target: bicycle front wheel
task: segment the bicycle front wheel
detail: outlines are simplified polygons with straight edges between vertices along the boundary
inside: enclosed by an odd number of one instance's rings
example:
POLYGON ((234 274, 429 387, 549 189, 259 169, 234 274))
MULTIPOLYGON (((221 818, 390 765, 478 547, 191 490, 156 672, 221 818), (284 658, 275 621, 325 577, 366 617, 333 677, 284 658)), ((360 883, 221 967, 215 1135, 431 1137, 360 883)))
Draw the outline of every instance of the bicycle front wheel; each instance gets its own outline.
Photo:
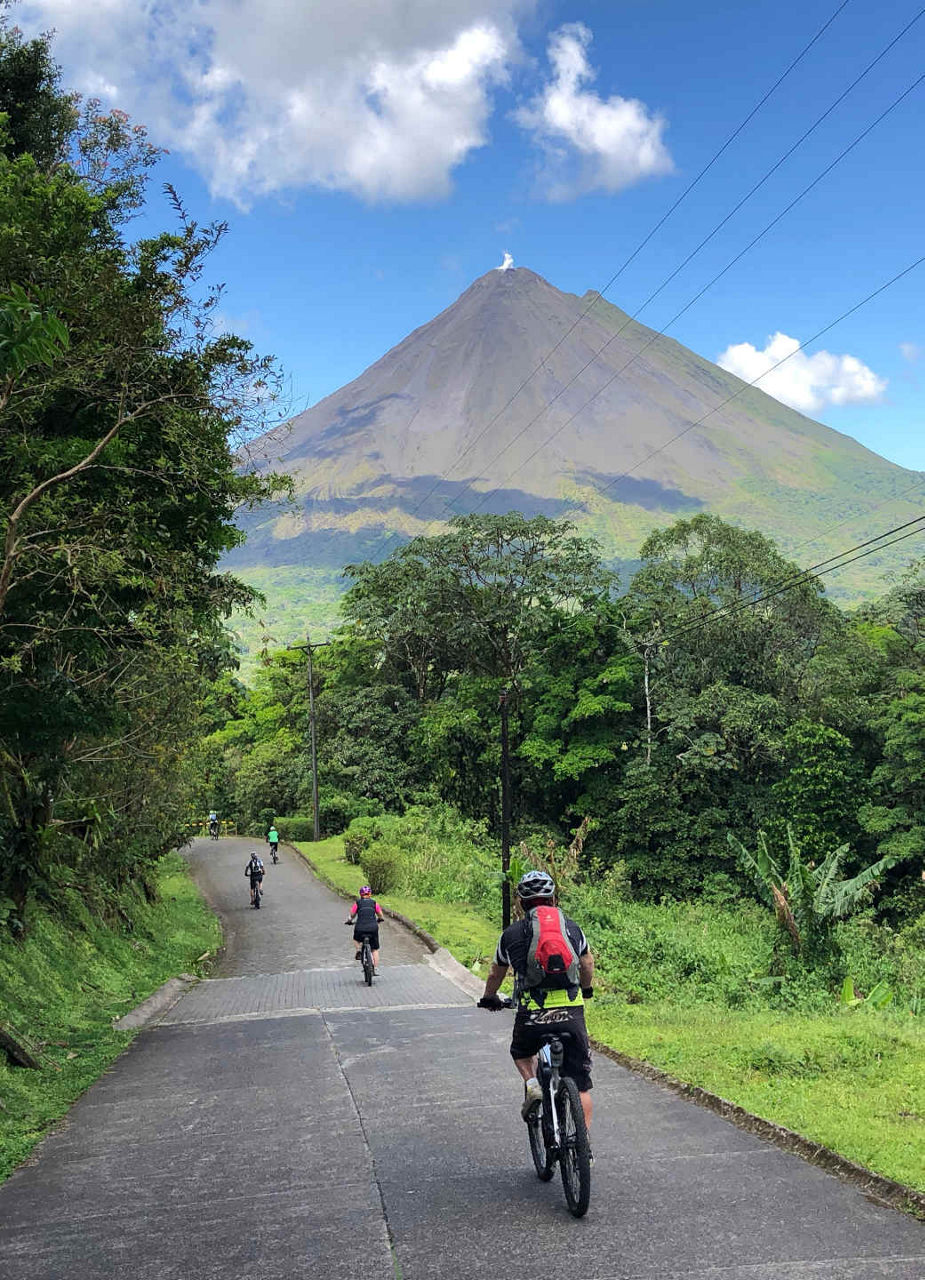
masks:
POLYGON ((579 1093, 574 1081, 567 1077, 562 1077, 556 1097, 556 1104, 560 1130, 560 1165, 563 1188, 569 1209, 574 1216, 581 1217, 586 1213, 590 1202, 591 1167, 590 1144, 579 1093))
POLYGON ((552 1178, 554 1170, 552 1155, 545 1141, 542 1112, 542 1104, 537 1104, 532 1110, 528 1118, 527 1123, 531 1154, 537 1175, 541 1181, 548 1182, 552 1178))

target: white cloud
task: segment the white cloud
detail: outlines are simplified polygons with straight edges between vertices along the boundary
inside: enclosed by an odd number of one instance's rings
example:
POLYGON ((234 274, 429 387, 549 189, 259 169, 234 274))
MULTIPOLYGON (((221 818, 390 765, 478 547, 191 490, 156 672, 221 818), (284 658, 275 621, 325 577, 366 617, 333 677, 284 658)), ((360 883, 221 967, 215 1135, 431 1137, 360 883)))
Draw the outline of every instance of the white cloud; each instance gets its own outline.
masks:
POLYGON ((550 199, 565 200, 597 189, 614 193, 644 179, 672 171, 672 160, 661 138, 666 124, 662 117, 652 114, 643 102, 614 95, 604 99, 584 86, 596 78, 586 53, 592 38, 589 29, 579 22, 562 26, 549 40, 549 55, 554 77, 529 105, 516 111, 515 118, 546 151, 546 166, 541 176, 541 185, 550 199))
POLYGON ((296 0, 92 0, 26 0, 16 17, 29 30, 56 28, 55 53, 70 84, 123 108, 150 128, 152 140, 185 156, 205 176, 213 192, 246 203, 259 195, 307 186, 348 191, 372 202, 440 198, 450 190, 452 170, 486 141, 493 88, 505 81, 510 64, 519 54, 514 17, 535 0, 330 0, 323 5, 296 0))
POLYGON ((900 344, 900 351, 904 359, 910 363, 917 363, 925 353, 925 349, 917 343, 909 342, 904 342, 900 344))
POLYGON ((817 411, 825 405, 870 402, 879 399, 888 384, 853 355, 834 355, 822 350, 809 355, 799 350, 799 341, 778 331, 770 337, 764 351, 747 342, 729 346, 716 360, 720 366, 750 383, 761 377, 759 388, 786 404, 805 413, 817 411), (775 368, 780 361, 787 361, 775 368))

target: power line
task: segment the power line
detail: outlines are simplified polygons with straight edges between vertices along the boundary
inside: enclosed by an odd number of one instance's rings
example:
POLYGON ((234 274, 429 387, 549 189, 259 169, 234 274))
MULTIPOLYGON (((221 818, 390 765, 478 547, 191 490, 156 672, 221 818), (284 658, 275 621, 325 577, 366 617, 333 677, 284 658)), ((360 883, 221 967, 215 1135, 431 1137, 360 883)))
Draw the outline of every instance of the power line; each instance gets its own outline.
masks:
POLYGON ((837 571, 857 561, 912 537, 925 533, 925 513, 910 521, 906 522, 806 569, 798 571, 789 578, 783 580, 772 589, 751 599, 721 608, 714 613, 692 621, 665 634, 662 639, 667 641, 700 629, 721 619, 729 617, 794 589, 812 580, 837 571))
MULTIPOLYGON (((843 0, 840 4, 758 102, 665 212, 655 225, 639 243, 571 325, 515 390, 506 403, 498 410, 481 431, 468 445, 413 509, 410 514, 411 519, 420 511, 450 474, 487 433, 507 410, 529 383, 544 367, 547 360, 559 349, 591 311, 599 297, 604 297, 616 281, 652 239, 777 90, 847 6, 850 0, 843 0)), ((373 559, 397 532, 393 531, 384 537, 373 553, 373 559)))
MULTIPOLYGON (((540 445, 509 473, 501 484, 483 496, 472 510, 478 510, 560 434, 632 364, 661 337, 748 252, 852 150, 888 115, 925 80, 924 73, 909 86, 869 125, 814 179, 668 321, 662 330, 653 331, 649 339, 540 445)), ((623 331, 634 317, 628 317, 626 321, 608 341, 573 377, 542 410, 513 437, 488 463, 488 469, 526 433, 564 392, 569 389, 623 331)), ((598 492, 603 493, 671 444, 739 394, 739 391, 655 450, 625 472, 616 477, 598 492)), ((808 344, 804 343, 791 356, 808 344)), ((470 481, 465 488, 472 488, 470 481)), ((458 494, 453 501, 460 500, 458 494)))

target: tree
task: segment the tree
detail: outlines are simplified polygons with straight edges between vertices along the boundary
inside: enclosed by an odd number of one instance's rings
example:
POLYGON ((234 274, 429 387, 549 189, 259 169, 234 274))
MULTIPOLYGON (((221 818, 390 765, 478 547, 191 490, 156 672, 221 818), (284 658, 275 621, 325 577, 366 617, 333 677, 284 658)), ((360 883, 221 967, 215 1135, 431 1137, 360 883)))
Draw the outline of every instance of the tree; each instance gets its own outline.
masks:
MULTIPOLYGON (((163 760, 172 762, 195 731, 195 698, 167 715, 162 697, 168 669, 188 695, 209 675, 225 615, 253 597, 246 586, 216 569, 221 555, 241 539, 231 521, 237 507, 275 492, 277 478, 238 470, 234 451, 263 421, 274 377, 272 365, 237 337, 213 333, 211 318, 219 291, 200 288, 206 261, 225 230, 222 224, 200 228, 175 201, 178 229, 131 244, 121 229, 138 205, 153 152, 122 113, 80 115, 74 96, 61 93, 45 39, 28 43, 4 23, 0 27, 0 99, 9 109, 0 149, 0 764, 3 783, 1 894, 10 895, 20 924, 29 889, 42 880, 47 857, 82 858, 79 848, 116 829, 128 796, 135 823, 154 795, 155 707, 162 707, 163 760)), ((169 795, 156 787, 165 818, 158 830, 176 835, 169 795)))

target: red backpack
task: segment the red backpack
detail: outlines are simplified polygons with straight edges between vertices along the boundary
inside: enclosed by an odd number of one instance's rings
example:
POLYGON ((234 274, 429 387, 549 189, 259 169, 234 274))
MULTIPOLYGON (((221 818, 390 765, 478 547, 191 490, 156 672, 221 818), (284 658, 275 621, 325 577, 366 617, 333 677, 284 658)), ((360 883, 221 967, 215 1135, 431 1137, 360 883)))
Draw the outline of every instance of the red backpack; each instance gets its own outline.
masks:
POLYGON ((564 914, 559 908, 550 905, 532 908, 527 922, 532 931, 529 942, 524 988, 532 992, 559 989, 568 989, 570 993, 577 992, 579 985, 579 957, 567 934, 564 914))

